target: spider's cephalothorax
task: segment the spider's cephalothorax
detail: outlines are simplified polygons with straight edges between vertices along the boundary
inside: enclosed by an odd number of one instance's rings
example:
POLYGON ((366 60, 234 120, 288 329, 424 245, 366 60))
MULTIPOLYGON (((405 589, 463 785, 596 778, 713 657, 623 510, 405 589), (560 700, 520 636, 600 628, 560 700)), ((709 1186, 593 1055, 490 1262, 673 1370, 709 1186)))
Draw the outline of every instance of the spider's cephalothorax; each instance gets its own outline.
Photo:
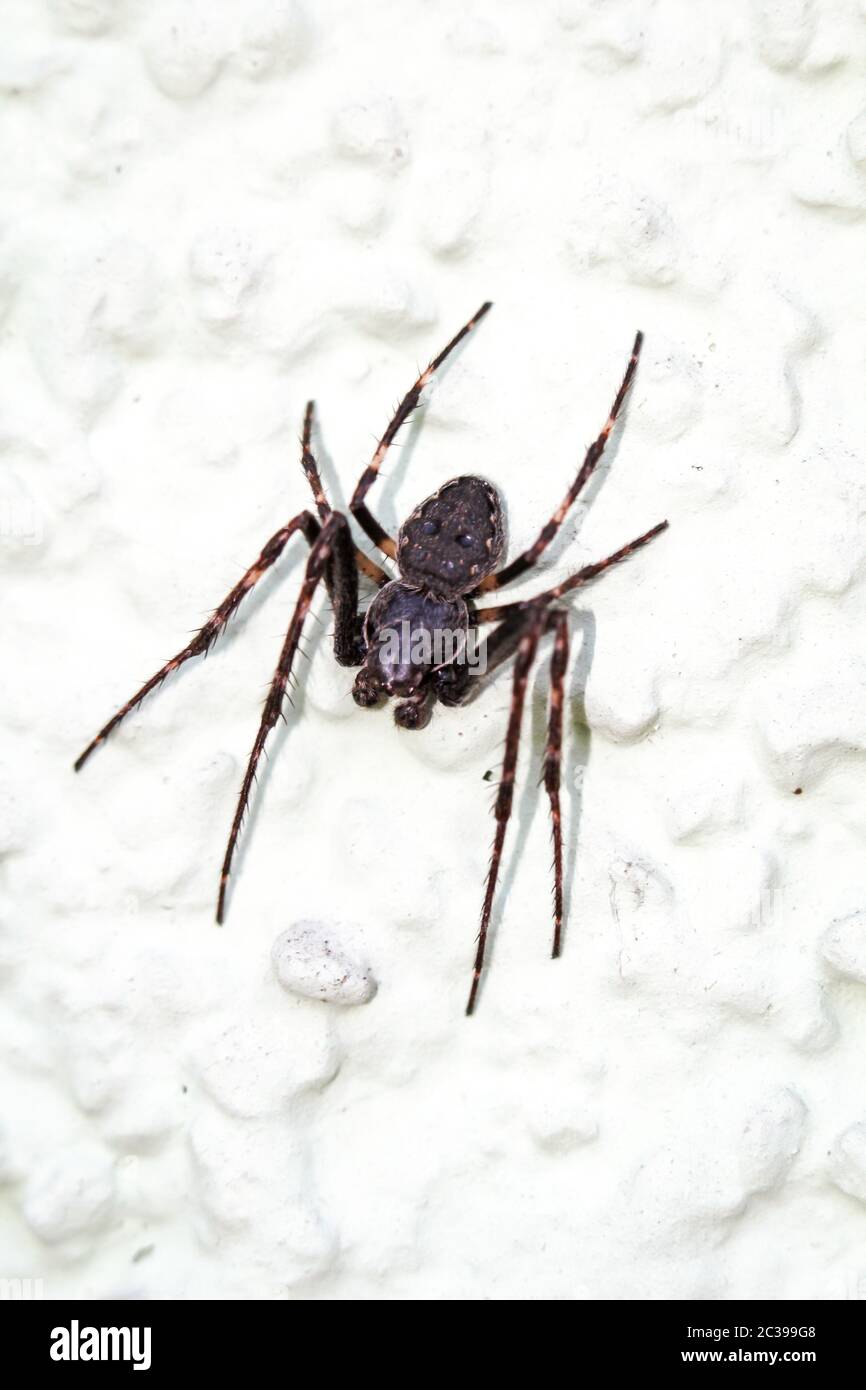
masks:
POLYGON ((352 691, 357 704, 372 707, 394 696, 396 722, 405 729, 420 729, 428 722, 434 704, 459 705, 475 697, 484 676, 514 657, 513 687, 502 772, 494 809, 496 829, 477 942, 467 1013, 474 1011, 513 793, 522 715, 530 675, 541 638, 553 633, 549 720, 543 774, 551 810, 554 853, 554 957, 560 953, 563 910, 560 774, 565 678, 568 654, 568 613, 557 602, 642 547, 668 526, 662 522, 610 555, 534 597, 496 607, 478 607, 474 600, 520 577, 536 564, 596 467, 633 379, 643 338, 638 333, 625 375, 603 430, 589 448, 565 497, 529 548, 499 570, 505 544, 502 505, 497 489, 480 477, 463 476, 446 483, 414 510, 394 540, 370 512, 364 500, 400 427, 411 414, 434 372, 491 307, 487 302, 422 373, 398 406, 355 490, 348 510, 373 542, 400 570, 396 579, 355 545, 347 517, 329 507, 312 451, 313 403, 307 404, 301 460, 312 489, 317 515, 303 510, 278 530, 197 635, 120 708, 77 759, 76 771, 130 712, 188 658, 206 653, 246 596, 281 554, 291 536, 301 531, 311 549, 300 593, 282 647, 243 780, 223 862, 216 917, 222 922, 234 853, 264 747, 280 715, 307 613, 319 583, 324 582, 334 609, 334 654, 340 665, 360 666, 352 691), (466 662, 467 647, 481 625, 493 623, 474 668, 466 662), (363 615, 359 611, 359 573, 376 583, 380 590, 363 615))

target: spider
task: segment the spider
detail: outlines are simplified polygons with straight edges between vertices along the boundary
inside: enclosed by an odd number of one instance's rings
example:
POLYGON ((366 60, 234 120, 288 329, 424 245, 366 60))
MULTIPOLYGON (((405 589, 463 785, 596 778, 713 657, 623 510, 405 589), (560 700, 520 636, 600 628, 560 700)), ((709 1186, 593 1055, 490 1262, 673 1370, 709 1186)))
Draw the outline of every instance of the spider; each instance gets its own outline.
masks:
POLYGON ((109 720, 74 763, 76 772, 130 712, 188 659, 207 653, 247 595, 278 559, 294 533, 302 533, 310 548, 303 583, 286 634, 242 782, 221 871, 215 920, 223 923, 232 862, 262 752, 279 718, 306 617, 320 582, 325 584, 334 612, 333 652, 339 664, 358 668, 352 692, 357 705, 370 709, 394 697, 396 725, 414 731, 428 724, 434 703, 458 706, 474 698, 482 678, 514 656, 513 683, 501 778, 494 806, 495 836, 487 877, 466 1013, 472 1015, 478 995, 494 897, 512 805, 522 717, 529 677, 543 636, 553 633, 548 726, 543 778, 550 805, 554 855, 553 958, 561 954, 563 886, 560 774, 565 676, 569 649, 568 612, 557 602, 644 546, 667 528, 667 521, 534 597, 494 607, 478 606, 476 600, 516 580, 537 564, 598 464, 635 375, 643 338, 638 331, 627 368, 603 429, 590 446, 570 487, 532 546, 499 569, 505 548, 502 500, 495 486, 477 475, 460 476, 445 483, 414 510, 393 539, 365 504, 389 449, 435 372, 492 307, 487 301, 422 372, 398 406, 351 498, 349 512, 380 551, 398 566, 396 580, 355 545, 347 516, 330 508, 311 447, 315 403, 306 405, 300 454, 319 517, 304 509, 274 533, 246 572, 191 641, 147 681, 109 720), (465 659, 466 645, 482 624, 496 624, 479 648, 478 670, 465 659), (359 572, 379 587, 365 614, 359 611, 359 572), (444 632, 458 635, 449 659, 437 661, 435 639, 444 632), (395 651, 393 636, 398 627, 411 641, 395 651))

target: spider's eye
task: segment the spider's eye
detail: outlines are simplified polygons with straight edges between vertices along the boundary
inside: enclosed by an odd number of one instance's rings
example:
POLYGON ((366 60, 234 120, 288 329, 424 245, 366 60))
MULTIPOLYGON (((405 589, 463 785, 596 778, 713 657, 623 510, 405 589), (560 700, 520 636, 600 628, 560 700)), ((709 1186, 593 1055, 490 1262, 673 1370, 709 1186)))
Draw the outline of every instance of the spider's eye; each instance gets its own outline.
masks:
POLYGON ((421 524, 421 530, 422 534, 433 536, 438 533, 440 529, 440 523, 433 519, 426 519, 421 524))
POLYGON ((473 541, 472 537, 464 533, 460 533, 455 537, 456 543, 464 549, 473 546, 473 541))

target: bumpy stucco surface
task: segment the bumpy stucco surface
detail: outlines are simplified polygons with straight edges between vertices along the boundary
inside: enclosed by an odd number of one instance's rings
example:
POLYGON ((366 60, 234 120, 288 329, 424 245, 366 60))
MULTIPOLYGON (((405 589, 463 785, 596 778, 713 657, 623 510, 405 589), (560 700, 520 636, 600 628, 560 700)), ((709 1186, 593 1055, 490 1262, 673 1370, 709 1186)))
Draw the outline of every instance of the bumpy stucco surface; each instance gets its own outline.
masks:
POLYGON ((0 417, 4 688, 2 708, 2 1275, 41 1277, 54 1295, 370 1298, 866 1297, 866 493, 863 294, 866 199, 866 12, 862 3, 798 0, 449 3, 258 0, 4 0, 0 62, 0 417), (299 541, 208 661, 169 684, 75 779, 70 762, 99 724, 201 622, 280 522, 308 503, 296 445, 304 399, 318 398, 327 486, 342 503, 414 369, 488 296, 497 307, 440 382, 373 496, 389 526, 447 476, 479 470, 504 488, 513 550, 534 538, 604 418, 637 326, 647 342, 630 407, 599 485, 551 550, 548 573, 560 577, 668 516, 670 533, 577 602, 566 771, 569 909, 565 957, 551 964, 548 815, 536 788, 545 714, 545 660, 535 686, 489 976, 476 1018, 461 1017, 492 829, 489 809, 509 700, 506 676, 469 712, 440 711, 422 736, 357 709, 327 651, 328 614, 311 627, 299 694, 263 779, 225 929, 212 925, 218 867, 240 776, 304 562, 299 541))

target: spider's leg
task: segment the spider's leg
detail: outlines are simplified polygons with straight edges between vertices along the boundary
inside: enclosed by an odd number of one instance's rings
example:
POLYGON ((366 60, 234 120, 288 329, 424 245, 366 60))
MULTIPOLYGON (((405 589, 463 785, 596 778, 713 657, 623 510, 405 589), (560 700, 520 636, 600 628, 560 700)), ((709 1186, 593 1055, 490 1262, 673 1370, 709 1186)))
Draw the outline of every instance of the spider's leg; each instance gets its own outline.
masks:
POLYGON ((420 375, 398 406, 374 453, 373 458, 362 474, 350 503, 350 511, 376 546, 392 559, 396 559, 396 543, 382 527, 365 505, 364 500, 379 472, 383 460, 399 429, 417 406, 423 390, 439 367, 462 340, 492 307, 490 302, 485 302, 420 375))
POLYGON ((470 992, 465 1013, 473 1014, 482 971, 493 902, 502 856, 506 832, 512 809, 522 715, 529 674, 537 651, 538 643, 547 623, 548 613, 542 609, 538 613, 526 616, 529 620, 525 625, 517 641, 517 654, 514 670, 511 704, 501 779, 494 809, 496 824, 494 843, 486 884, 470 992))
MULTIPOLYGON (((302 466, 310 486, 320 519, 326 521, 332 510, 327 498, 311 445, 312 433, 315 411, 315 403, 309 400, 305 410, 302 440, 302 466)), ((355 546, 355 555, 358 569, 379 586, 389 582, 390 576, 359 548, 355 546)))
POLYGON ((477 622, 495 622, 515 617, 521 613, 531 612, 538 604, 545 605, 555 601, 577 588, 585 585, 614 565, 626 559, 668 528, 669 522, 663 521, 604 559, 587 566, 557 585, 524 601, 488 608, 481 608, 476 611, 475 618, 477 622))
POLYGON ((315 401, 309 400, 305 409, 301 445, 302 451, 301 456, 302 466, 310 486, 320 519, 326 521, 332 510, 326 496, 311 445, 313 424, 315 416, 315 401))
POLYGON ((539 534, 534 544, 498 572, 487 577, 478 587, 476 593, 498 589, 518 578, 537 563, 538 559, 554 538, 567 513, 590 478, 603 454, 608 439, 614 427, 635 374, 643 339, 642 332, 637 332, 628 366, 604 428, 587 450, 581 467, 559 506, 539 534))
POLYGON ((551 680, 548 731, 544 765, 544 781, 550 804, 554 858, 554 932, 552 952, 553 959, 560 955, 563 917, 563 886, 562 837, 560 795, 560 777, 563 723, 563 711, 565 680, 569 648, 568 615, 563 610, 548 614, 549 623, 555 630, 554 647, 551 662, 551 680))
POLYGON ((79 771, 92 753, 105 740, 127 715, 138 707, 149 693, 159 686, 165 679, 191 657, 206 653, 216 640, 246 595, 280 556, 289 538, 298 530, 302 530, 311 547, 320 533, 320 526, 310 512, 305 510, 295 517, 269 539, 257 559, 230 592, 188 645, 176 654, 127 701, 99 732, 75 762, 75 771, 79 771))
POLYGON ((346 665, 357 664, 361 656, 357 631, 358 579, 351 536, 347 520, 341 513, 332 511, 323 525, 309 557, 302 586, 283 645, 266 701, 243 781, 222 867, 216 917, 219 924, 223 920, 228 882, 234 853, 255 778, 257 766, 268 737, 281 714, 283 701, 306 616, 319 583, 332 567, 335 616, 334 648, 337 660, 346 665))
MULTIPOLYGON (((564 690, 569 648, 568 615, 564 610, 549 610, 545 604, 543 633, 553 631, 555 635, 551 666, 551 688, 547 739, 543 775, 550 804, 554 857, 554 933, 552 954, 555 959, 560 954, 563 916, 563 879, 560 792, 560 774, 563 726, 564 690)), ((444 704, 466 704, 472 700, 493 672, 514 654, 526 633, 536 619, 537 610, 530 609, 512 614, 485 639, 479 672, 467 667, 443 668, 444 673, 454 672, 450 685, 436 693, 444 704), (458 672, 464 677, 458 683, 458 672)))

